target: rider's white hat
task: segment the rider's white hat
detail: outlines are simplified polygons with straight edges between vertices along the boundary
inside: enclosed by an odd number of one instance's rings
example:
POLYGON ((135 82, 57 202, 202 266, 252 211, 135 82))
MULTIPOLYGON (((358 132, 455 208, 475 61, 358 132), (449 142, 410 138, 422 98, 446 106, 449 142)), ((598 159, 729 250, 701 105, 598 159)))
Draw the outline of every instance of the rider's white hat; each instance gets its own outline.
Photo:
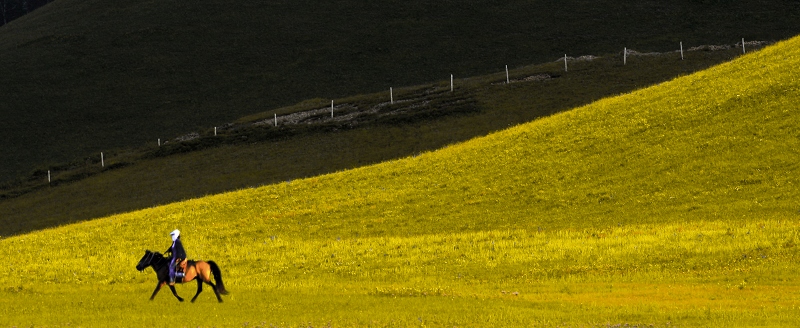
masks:
POLYGON ((180 231, 177 229, 170 233, 171 236, 173 241, 175 241, 180 235, 180 231))

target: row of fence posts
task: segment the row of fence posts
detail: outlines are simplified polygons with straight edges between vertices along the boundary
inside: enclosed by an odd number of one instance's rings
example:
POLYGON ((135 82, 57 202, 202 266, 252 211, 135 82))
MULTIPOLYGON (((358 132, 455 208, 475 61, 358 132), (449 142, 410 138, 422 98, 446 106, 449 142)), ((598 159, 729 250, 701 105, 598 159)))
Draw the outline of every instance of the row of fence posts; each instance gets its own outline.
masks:
MULTIPOLYGON (((450 73, 450 92, 454 92, 454 75, 450 73)), ((628 55, 627 47, 624 47, 623 54, 623 65, 627 65, 627 53, 628 55)), ((566 53, 563 58, 564 64, 564 71, 568 73, 568 58, 566 53)), ((505 65, 506 80, 506 84, 510 84, 510 77, 508 65, 505 65)), ((684 60, 684 54, 683 43, 679 42, 681 60, 684 60)), ((394 104, 393 88, 391 86, 389 90, 390 96, 390 104, 394 104)), ((331 118, 334 118, 334 100, 331 100, 331 106, 330 108, 331 118)), ((746 54, 745 41, 743 37, 741 40, 742 49, 742 53, 746 54)), ((104 162, 104 155, 102 151, 100 154, 101 163, 101 167, 105 167, 104 162)), ((47 173, 48 184, 52 182, 50 169, 47 173)), ((278 127, 277 114, 276 112, 274 115, 274 126, 278 127)), ((217 127, 214 127, 214 136, 217 136, 217 127)), ((160 137, 158 140, 158 147, 162 145, 160 137)))
MULTIPOLYGON (((52 183, 51 173, 51 169, 47 171, 47 176, 48 184, 52 183)), ((105 168, 104 161, 104 154, 102 151, 100 154, 101 163, 101 167, 105 168)), ((160 139, 159 140, 160 142, 160 139)))
MULTIPOLYGON (((510 84, 510 75, 508 65, 505 65, 506 80, 506 84, 510 84)), ((564 71, 568 73, 568 57, 566 53, 563 58, 564 64, 564 71)), ((454 75, 450 73, 450 92, 454 92, 454 75)), ((627 65, 627 56, 628 52, 626 46, 623 51, 623 65, 627 65)), ((393 87, 390 87, 389 92, 390 99, 390 104, 394 104, 393 87)), ((681 58, 681 60, 684 60, 684 51, 682 42, 679 43, 681 58)), ((335 117, 334 116, 334 100, 331 100, 331 108, 330 106, 331 118, 335 117)), ((277 114, 276 112, 274 115, 274 126, 278 127, 277 114)), ((745 49, 744 38, 742 38, 742 52, 745 53, 745 49)), ((214 135, 217 136, 217 129, 215 126, 214 131, 214 135)))
MULTIPOLYGON (((628 52, 626 47, 625 46, 623 53, 623 65, 626 65, 627 61, 627 56, 628 52)), ((681 60, 684 60, 684 51, 682 42, 679 43, 680 50, 681 60)), ((745 40, 743 37, 741 40, 742 50, 742 54, 746 54, 745 40)), ((565 72, 566 70, 566 53, 564 58, 565 62, 565 72)))

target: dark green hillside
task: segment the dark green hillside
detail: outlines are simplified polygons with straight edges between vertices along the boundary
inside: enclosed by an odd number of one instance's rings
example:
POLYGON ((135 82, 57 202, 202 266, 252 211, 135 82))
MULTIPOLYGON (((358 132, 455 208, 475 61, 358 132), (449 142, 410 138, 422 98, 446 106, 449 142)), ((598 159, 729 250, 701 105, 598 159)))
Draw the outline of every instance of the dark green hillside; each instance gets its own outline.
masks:
POLYGON ((179 142, 173 140, 161 147, 152 144, 133 150, 107 153, 105 170, 100 167, 99 158, 68 165, 53 166, 53 183, 48 186, 45 171, 33 176, 29 182, 15 188, 0 190, 0 235, 14 234, 225 191, 334 172, 431 150, 585 104, 601 98, 617 95, 703 69, 741 55, 739 48, 719 51, 690 51, 683 62, 677 52, 654 56, 630 56, 625 67, 620 54, 613 54, 589 61, 571 60, 569 72, 565 73, 561 62, 553 62, 511 70, 511 85, 505 84, 505 74, 496 74, 456 80, 456 89, 451 93, 446 82, 395 89, 396 103, 389 105, 386 92, 337 99, 335 119, 330 119, 326 100, 311 100, 292 106, 249 116, 219 130, 218 136, 213 136, 213 130, 206 129, 194 140, 179 142), (322 111, 290 124, 285 113, 321 109, 322 111), (271 126, 275 111, 279 113, 280 127, 271 126), (253 125, 265 120, 267 124, 253 125))
POLYGON ((127 1, 59 0, 0 28, 0 150, 0 182, 31 173, 34 169, 122 147, 135 146, 230 122, 239 117, 316 97, 327 99, 444 79, 451 73, 459 77, 499 71, 507 64, 513 67, 552 60, 562 55, 600 54, 619 51, 624 46, 647 51, 675 50, 680 40, 686 45, 734 43, 740 40, 777 40, 799 33, 800 7, 798 1, 549 1, 353 1, 168 1, 134 0, 127 1))

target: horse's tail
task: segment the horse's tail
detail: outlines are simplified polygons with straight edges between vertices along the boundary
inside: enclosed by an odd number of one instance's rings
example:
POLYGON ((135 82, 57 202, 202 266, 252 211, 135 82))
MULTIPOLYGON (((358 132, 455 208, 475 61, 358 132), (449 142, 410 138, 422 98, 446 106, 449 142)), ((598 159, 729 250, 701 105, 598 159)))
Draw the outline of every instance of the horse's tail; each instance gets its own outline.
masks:
POLYGON ((216 282, 216 288, 219 293, 225 295, 229 294, 228 293, 224 286, 220 269, 217 264, 213 261, 209 261, 207 262, 209 265, 213 275, 216 282))

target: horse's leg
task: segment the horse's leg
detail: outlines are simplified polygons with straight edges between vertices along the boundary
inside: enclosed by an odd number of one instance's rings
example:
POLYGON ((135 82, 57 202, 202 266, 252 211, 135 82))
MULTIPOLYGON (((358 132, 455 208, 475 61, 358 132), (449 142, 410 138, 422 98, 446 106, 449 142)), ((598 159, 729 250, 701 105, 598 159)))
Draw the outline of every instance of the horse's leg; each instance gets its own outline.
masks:
POLYGON ((204 282, 212 287, 212 289, 214 292, 217 298, 219 303, 223 302, 223 301, 218 290, 216 285, 215 284, 211 282, 210 276, 208 275, 208 271, 204 276, 200 277, 198 277, 198 283, 199 285, 203 283, 204 282))
POLYGON ((222 303, 223 301, 217 288, 210 280, 206 280, 205 282, 211 286, 218 300, 218 302, 222 303))
MULTIPOLYGON (((206 265, 202 267, 202 271, 198 267, 197 274, 198 286, 200 286, 205 283, 211 286, 213 291, 214 291, 215 295, 220 303, 223 301, 218 290, 216 285, 211 282, 211 270, 210 266, 206 263, 206 265)), ((200 288, 198 287, 198 294, 200 288)))
POLYGON ((197 279, 197 291, 193 298, 191 300, 192 303, 194 303, 198 296, 202 291, 202 286, 203 282, 202 279, 197 279))
POLYGON ((155 289, 150 298, 151 302, 155 297, 156 295, 164 284, 165 284, 165 282, 159 281, 155 289))
POLYGON ((177 293, 175 288, 174 285, 169 285, 169 287, 175 297, 181 302, 185 301, 184 300, 184 299, 180 297, 177 293))

